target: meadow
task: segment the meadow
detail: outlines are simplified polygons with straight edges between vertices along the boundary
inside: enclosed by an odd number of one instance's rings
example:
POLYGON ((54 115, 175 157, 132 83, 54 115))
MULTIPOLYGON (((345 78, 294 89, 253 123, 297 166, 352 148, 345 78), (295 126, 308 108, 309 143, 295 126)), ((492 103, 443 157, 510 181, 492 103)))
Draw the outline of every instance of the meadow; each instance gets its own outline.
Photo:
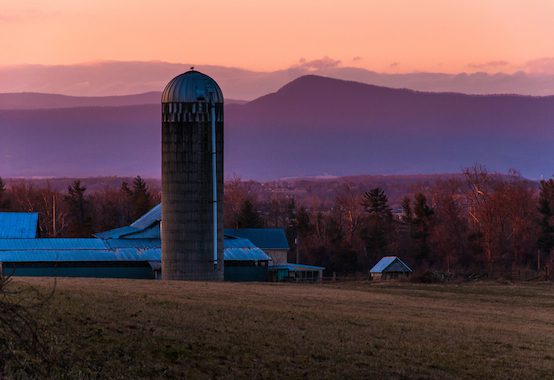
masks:
POLYGON ((479 283, 436 285, 405 283, 386 283, 350 282, 326 284, 206 283, 123 280, 21 278, 13 281, 11 288, 35 289, 46 295, 55 286, 53 296, 36 313, 44 341, 50 346, 53 363, 51 377, 58 378, 303 378, 461 379, 552 378, 554 374, 554 289, 550 283, 519 284, 479 283))

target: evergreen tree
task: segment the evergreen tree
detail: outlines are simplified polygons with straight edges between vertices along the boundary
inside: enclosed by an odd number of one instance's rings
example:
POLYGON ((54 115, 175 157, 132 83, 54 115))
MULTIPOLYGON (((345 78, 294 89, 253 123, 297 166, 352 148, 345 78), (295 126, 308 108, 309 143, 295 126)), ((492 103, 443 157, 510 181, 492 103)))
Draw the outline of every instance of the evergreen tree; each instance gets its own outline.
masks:
MULTIPOLYGON (((131 192, 132 201, 133 209, 133 218, 137 219, 149 211, 153 206, 152 202, 152 198, 147 185, 145 181, 139 176, 136 176, 133 181, 133 188, 131 192)), ((122 191, 127 191, 124 186, 127 183, 122 183, 122 191)))
POLYGON ((361 236, 366 245, 367 266, 368 268, 379 259, 388 253, 390 244, 392 240, 393 230, 393 223, 392 212, 388 204, 388 198, 382 189, 378 188, 374 188, 364 194, 362 202, 362 205, 367 215, 366 225, 362 230, 361 236))
POLYGON ((415 202, 413 212, 413 219, 412 223, 413 227, 413 236, 417 243, 417 256, 419 260, 428 260, 430 252, 429 239, 431 232, 431 225, 434 212, 432 208, 428 204, 425 195, 418 193, 415 197, 415 202))
POLYGON ((255 205, 250 199, 246 199, 242 204, 238 217, 238 228, 263 228, 264 224, 262 219, 255 205))
POLYGON ((79 180, 72 183, 68 188, 68 193, 64 198, 64 200, 68 206, 68 216, 70 223, 69 230, 69 234, 76 237, 88 237, 93 233, 92 228, 92 219, 90 215, 89 204, 85 197, 86 187, 82 186, 79 180))
POLYGON ((544 255, 548 255, 554 247, 554 227, 553 223, 554 211, 554 179, 550 179, 546 181, 542 180, 540 183, 539 204, 538 210, 540 214, 539 227, 540 225, 540 235, 537 242, 538 247, 544 255))

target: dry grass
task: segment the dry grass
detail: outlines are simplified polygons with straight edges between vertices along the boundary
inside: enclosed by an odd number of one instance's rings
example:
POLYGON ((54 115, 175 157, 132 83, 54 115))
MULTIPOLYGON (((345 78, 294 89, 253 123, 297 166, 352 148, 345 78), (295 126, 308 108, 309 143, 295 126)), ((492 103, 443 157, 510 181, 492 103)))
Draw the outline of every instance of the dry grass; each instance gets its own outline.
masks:
MULTIPOLYGON (((552 378, 554 371, 554 290, 549 284, 521 285, 480 284, 438 285, 345 283, 336 285, 194 283, 84 279, 58 279, 55 296, 40 316, 57 357, 55 377, 82 378, 373 378, 423 379, 468 378, 522 378, 531 379, 552 378)), ((53 283, 52 279, 20 279, 15 282, 18 287, 33 286, 47 290, 53 283)))

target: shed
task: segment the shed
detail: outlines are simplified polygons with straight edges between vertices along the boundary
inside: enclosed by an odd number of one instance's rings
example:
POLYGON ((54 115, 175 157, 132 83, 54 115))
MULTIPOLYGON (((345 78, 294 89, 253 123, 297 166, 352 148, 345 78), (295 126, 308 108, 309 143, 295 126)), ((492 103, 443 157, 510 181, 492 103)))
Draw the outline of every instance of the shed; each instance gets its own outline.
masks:
POLYGON ((408 277, 411 273, 412 269, 399 258, 396 256, 384 256, 370 271, 372 279, 378 280, 395 279, 404 277, 408 277))

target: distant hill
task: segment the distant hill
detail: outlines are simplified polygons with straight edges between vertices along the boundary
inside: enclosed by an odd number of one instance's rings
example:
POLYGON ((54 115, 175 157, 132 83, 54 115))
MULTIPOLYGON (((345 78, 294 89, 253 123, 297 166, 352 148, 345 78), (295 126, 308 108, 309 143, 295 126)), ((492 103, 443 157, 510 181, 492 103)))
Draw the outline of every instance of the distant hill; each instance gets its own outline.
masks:
MULTIPOLYGON (((305 76, 290 83, 278 91, 243 105, 226 106, 225 153, 226 176, 236 174, 246 178, 265 180, 294 176, 353 175, 364 173, 401 174, 457 172, 466 167, 480 162, 492 170, 505 171, 514 167, 530 178, 553 175, 554 168, 554 97, 502 96, 474 96, 451 93, 428 93, 387 88, 314 76, 305 76)), ((160 177, 160 105, 152 104, 115 107, 88 107, 64 109, 0 111, 0 176, 57 176, 142 175, 146 177, 160 177)))
MULTIPOLYGON (((150 104, 160 104, 161 92, 157 92, 148 92, 140 94, 113 96, 71 96, 54 94, 38 93, 0 93, 0 110, 19 109, 45 109, 64 108, 109 106, 111 107, 135 105, 150 104)), ((227 99, 226 104, 244 104, 246 101, 227 99)))
MULTIPOLYGON (((520 71, 513 73, 496 73, 474 72, 482 69, 477 67, 469 68, 473 72, 452 74, 423 72, 407 73, 381 73, 361 68, 341 66, 339 61, 327 58, 317 60, 302 62, 285 69, 268 72, 254 71, 238 68, 210 65, 194 65, 199 70, 214 77, 221 86, 224 94, 227 98, 251 100, 277 90, 291 81, 308 74, 313 74, 340 79, 394 88, 406 88, 423 91, 449 91, 473 94, 501 94, 554 95, 554 74, 533 71, 533 67, 523 67, 530 72, 520 71)), ((135 61, 107 61, 103 62, 69 65, 19 65, 0 67, 0 92, 35 92, 85 96, 121 95, 159 91, 172 77, 181 73, 191 67, 192 63, 173 63, 154 61, 147 62, 135 61)))

